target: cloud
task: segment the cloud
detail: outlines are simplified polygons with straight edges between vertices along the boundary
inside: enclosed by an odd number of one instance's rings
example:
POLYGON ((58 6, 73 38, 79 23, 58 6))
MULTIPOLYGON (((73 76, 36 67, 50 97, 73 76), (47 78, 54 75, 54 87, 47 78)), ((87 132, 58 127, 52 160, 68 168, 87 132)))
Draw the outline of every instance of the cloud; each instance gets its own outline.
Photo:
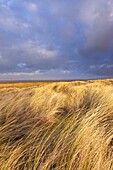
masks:
POLYGON ((24 68, 26 72, 31 70, 31 71, 36 69, 40 69, 40 68, 44 70, 45 69, 49 68, 50 70, 53 66, 53 68, 58 67, 59 63, 57 63, 58 59, 59 61, 58 50, 54 49, 50 49, 46 47, 42 46, 37 42, 33 43, 35 42, 30 41, 26 41, 22 43, 20 42, 15 45, 13 44, 12 46, 8 47, 7 48, 7 52, 6 49, 2 50, 2 55, 0 66, 1 66, 0 69, 2 72, 6 72, 8 68, 8 66, 11 72, 16 71, 16 70, 21 72, 24 68), (6 70, 5 64, 7 67, 7 69, 6 70), (56 64, 55 62, 56 60, 56 64))
POLYGON ((68 0, 53 0, 55 1, 47 0, 35 0, 31 1, 23 0, 1 0, 0 3, 0 67, 1 78, 2 74, 7 77, 8 74, 14 78, 18 74, 19 77, 29 77, 31 73, 36 78, 35 72, 39 70, 46 73, 40 75, 46 79, 46 76, 51 77, 64 77, 68 78, 72 77, 82 77, 82 78, 91 76, 95 77, 98 73, 102 76, 106 75, 109 76, 109 73, 112 77, 113 75, 112 71, 113 59, 113 1, 111 0, 83 0, 72 0, 71 2, 68 0))
POLYGON ((25 5, 28 10, 32 12, 36 12, 38 7, 37 6, 35 3, 30 2, 26 2, 26 5, 25 5))
POLYGON ((26 63, 18 63, 17 66, 21 68, 22 68, 26 67, 26 63))
POLYGON ((86 40, 85 47, 84 45, 85 50, 94 51, 92 52, 99 51, 107 51, 112 49, 113 41, 113 5, 113 1, 109 0, 110 1, 101 0, 97 1, 90 1, 88 0, 86 4, 82 7, 83 12, 81 12, 80 17, 82 21, 86 24, 86 29, 85 27, 84 32, 86 40))
POLYGON ((49 69, 51 70, 44 71, 40 70, 36 70, 32 72, 11 72, 3 73, 1 74, 0 72, 0 80, 11 80, 9 81, 18 80, 25 80, 27 76, 27 80, 65 80, 69 77, 71 78, 69 79, 74 79, 73 75, 72 77, 72 72, 68 70, 54 69, 49 69))
POLYGON ((106 77, 112 77, 113 75, 113 64, 103 64, 99 65, 95 65, 89 66, 90 71, 92 75, 96 75, 106 77))

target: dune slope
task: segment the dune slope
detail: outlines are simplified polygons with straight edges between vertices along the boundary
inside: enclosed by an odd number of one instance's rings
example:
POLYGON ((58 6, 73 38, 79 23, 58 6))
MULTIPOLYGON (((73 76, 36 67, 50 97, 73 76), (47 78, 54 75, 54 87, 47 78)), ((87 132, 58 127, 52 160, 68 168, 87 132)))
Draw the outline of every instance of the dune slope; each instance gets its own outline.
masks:
POLYGON ((15 87, 5 88, 6 87, 0 88, 0 169, 3 170, 113 170, 113 87, 112 82, 91 81, 87 82, 69 82, 45 83, 44 85, 19 88, 15 87))

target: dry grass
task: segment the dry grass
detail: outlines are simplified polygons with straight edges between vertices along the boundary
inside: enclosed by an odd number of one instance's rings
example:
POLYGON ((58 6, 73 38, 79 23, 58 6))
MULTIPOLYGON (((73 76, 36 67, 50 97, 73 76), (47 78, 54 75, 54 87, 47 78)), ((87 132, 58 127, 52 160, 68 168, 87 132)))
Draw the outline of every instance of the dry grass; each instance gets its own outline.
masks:
POLYGON ((102 80, 104 81, 70 82, 66 82, 34 84, 26 86, 25 84, 8 86, 1 85, 0 92, 0 170, 113 170, 113 84, 113 80, 102 80))

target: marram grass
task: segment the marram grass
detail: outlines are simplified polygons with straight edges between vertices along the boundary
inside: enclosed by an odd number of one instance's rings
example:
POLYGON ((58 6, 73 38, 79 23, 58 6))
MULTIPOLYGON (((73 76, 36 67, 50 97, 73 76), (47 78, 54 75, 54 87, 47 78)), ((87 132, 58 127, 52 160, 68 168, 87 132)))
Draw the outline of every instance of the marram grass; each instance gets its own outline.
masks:
POLYGON ((48 83, 43 85, 18 88, 13 86, 9 88, 4 87, 0 89, 0 170, 113 170, 113 87, 112 83, 98 81, 94 82, 68 82, 48 83))

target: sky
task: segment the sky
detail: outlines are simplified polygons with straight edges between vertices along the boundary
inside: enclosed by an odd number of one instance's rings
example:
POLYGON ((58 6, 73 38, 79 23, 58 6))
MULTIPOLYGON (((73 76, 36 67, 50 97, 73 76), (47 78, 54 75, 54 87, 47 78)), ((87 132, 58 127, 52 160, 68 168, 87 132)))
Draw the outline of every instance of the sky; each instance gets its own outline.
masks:
POLYGON ((0 0, 0 80, 39 80, 82 79, 88 79, 111 78, 113 77, 113 0, 0 0))

